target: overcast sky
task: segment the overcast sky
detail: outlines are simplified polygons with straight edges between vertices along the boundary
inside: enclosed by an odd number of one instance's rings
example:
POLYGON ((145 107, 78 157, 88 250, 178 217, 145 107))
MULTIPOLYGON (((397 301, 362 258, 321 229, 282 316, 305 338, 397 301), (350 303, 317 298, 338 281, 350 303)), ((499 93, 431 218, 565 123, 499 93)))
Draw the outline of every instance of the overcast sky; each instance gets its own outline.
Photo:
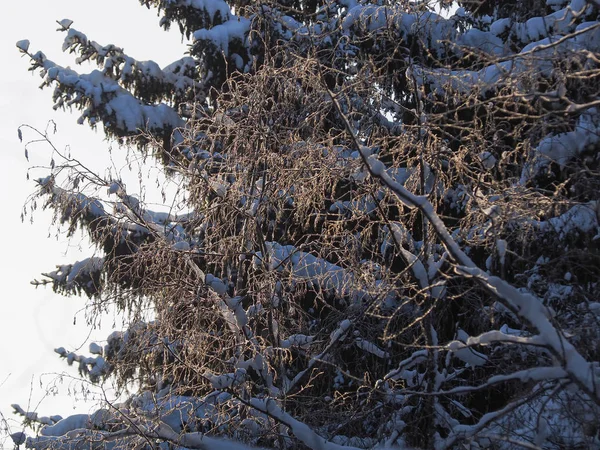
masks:
MULTIPOLYGON (((57 32, 56 20, 67 18, 74 21, 72 26, 103 45, 111 43, 124 48, 127 53, 140 60, 152 59, 162 66, 182 57, 186 47, 177 31, 167 33, 158 27, 158 18, 155 10, 148 10, 135 0, 30 0, 4 3, 0 43, 0 163, 0 196, 2 216, 0 228, 2 238, 0 316, 0 410, 7 420, 12 417, 10 404, 19 403, 25 409, 35 410, 44 415, 89 411, 90 404, 63 395, 77 387, 67 379, 62 382, 61 396, 45 396, 47 386, 52 386, 57 373, 64 372, 77 376, 75 368, 68 369, 52 350, 62 345, 69 350, 87 351, 89 328, 85 323, 85 316, 81 310, 85 303, 84 298, 66 298, 52 294, 50 287, 35 289, 29 282, 44 272, 51 271, 56 264, 66 264, 92 255, 92 251, 80 234, 70 241, 63 237, 56 238, 49 214, 40 212, 35 215, 33 224, 21 222, 21 211, 27 196, 35 191, 35 183, 26 180, 27 169, 34 164, 48 165, 51 153, 49 146, 41 144, 29 149, 29 163, 24 157, 24 144, 17 139, 17 128, 24 123, 44 130, 50 118, 57 123, 57 133, 51 137, 60 150, 70 145, 72 154, 102 173, 108 162, 107 153, 108 145, 101 131, 93 131, 86 125, 76 125, 77 111, 70 112, 52 111, 51 89, 39 90, 40 75, 28 72, 28 58, 22 58, 15 45, 18 40, 30 39, 30 51, 42 50, 48 58, 63 65, 75 66, 73 57, 61 53, 63 33, 57 32)), ((102 340, 112 330, 113 317, 103 320, 103 330, 92 332, 92 336, 102 340)), ((31 171, 32 179, 49 174, 44 169, 31 171)), ((24 130, 23 137, 25 141, 35 136, 24 130)), ((90 71, 90 67, 73 67, 79 71, 90 71)))

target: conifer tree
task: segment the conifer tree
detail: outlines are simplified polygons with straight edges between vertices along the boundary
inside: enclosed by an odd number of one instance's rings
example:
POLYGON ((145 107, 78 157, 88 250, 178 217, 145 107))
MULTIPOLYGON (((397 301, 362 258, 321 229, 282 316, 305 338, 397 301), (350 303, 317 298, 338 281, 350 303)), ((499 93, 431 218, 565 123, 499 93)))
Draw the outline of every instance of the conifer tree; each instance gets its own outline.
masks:
POLYGON ((92 127, 101 123, 108 137, 152 160, 185 187, 185 193, 169 202, 185 213, 154 211, 118 180, 105 179, 65 160, 38 182, 39 193, 69 233, 83 227, 98 249, 94 256, 47 273, 42 281, 61 293, 85 295, 98 304, 111 301, 130 322, 126 329, 111 333, 103 345, 92 343, 89 357, 58 348, 57 353, 95 383, 110 377, 125 388, 135 381, 140 388, 121 404, 109 404, 88 417, 44 418, 15 407, 29 422, 43 425, 37 434, 14 434, 12 440, 29 448, 274 448, 323 450, 385 448, 593 448, 600 445, 600 327, 600 204, 600 38, 599 3, 585 0, 459 1, 452 13, 447 2, 277 0, 266 2, 207 0, 139 1, 157 10, 164 29, 174 25, 192 42, 188 53, 163 69, 151 61, 138 61, 117 46, 95 43, 67 20, 59 22, 66 38, 63 49, 99 66, 88 74, 59 66, 21 40, 17 45, 52 89, 55 108, 75 107, 92 127), (155 320, 141 321, 139 311, 151 307, 155 320))

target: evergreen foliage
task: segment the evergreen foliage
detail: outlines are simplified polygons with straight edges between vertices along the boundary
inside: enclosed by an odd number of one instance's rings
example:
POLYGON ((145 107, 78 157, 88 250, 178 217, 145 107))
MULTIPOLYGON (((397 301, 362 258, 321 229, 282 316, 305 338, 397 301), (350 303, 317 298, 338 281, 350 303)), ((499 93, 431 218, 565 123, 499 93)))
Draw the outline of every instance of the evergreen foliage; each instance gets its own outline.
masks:
POLYGON ((92 357, 55 350, 94 384, 111 377, 123 388, 139 386, 126 401, 85 416, 43 418, 14 407, 30 423, 43 425, 37 434, 12 436, 28 448, 266 448, 327 450, 385 448, 597 448, 600 444, 600 155, 600 5, 585 0, 461 1, 453 14, 435 9, 449 2, 279 0, 260 2, 209 0, 139 1, 158 11, 162 28, 176 25, 191 42, 189 53, 162 69, 152 61, 138 61, 117 46, 97 44, 64 20, 65 50, 99 66, 88 74, 61 67, 21 42, 17 45, 53 92, 55 108, 74 107, 91 126, 101 123, 108 137, 150 158, 186 188, 171 212, 154 212, 119 181, 104 179, 65 159, 39 182, 39 194, 70 233, 81 226, 101 254, 47 273, 43 281, 60 293, 86 295, 97 305, 113 304, 130 320, 127 328, 90 347, 92 357), (153 309, 153 321, 140 320, 145 308, 153 309))

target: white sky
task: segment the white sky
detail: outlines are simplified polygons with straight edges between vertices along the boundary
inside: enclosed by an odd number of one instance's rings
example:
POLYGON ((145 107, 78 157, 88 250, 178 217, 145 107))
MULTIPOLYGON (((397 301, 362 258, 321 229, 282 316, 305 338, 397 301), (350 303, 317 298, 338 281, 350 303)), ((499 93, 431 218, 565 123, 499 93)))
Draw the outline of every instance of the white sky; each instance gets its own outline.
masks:
MULTIPOLYGON (((44 130, 49 119, 57 122, 58 132, 52 139, 60 150, 70 145, 71 153, 102 173, 107 164, 108 143, 104 142, 102 132, 94 132, 86 125, 76 125, 77 112, 56 112, 52 110, 51 89, 38 90, 41 78, 28 72, 28 58, 22 58, 15 45, 16 41, 28 38, 31 42, 30 51, 42 50, 47 57, 60 64, 75 66, 73 57, 61 53, 63 33, 57 32, 56 20, 68 18, 74 21, 72 26, 102 44, 114 43, 139 60, 152 59, 162 66, 182 57, 186 49, 177 30, 167 33, 158 27, 158 18, 155 10, 149 11, 135 0, 30 0, 3 2, 3 22, 0 33, 0 184, 2 255, 0 259, 0 284, 3 288, 0 300, 0 412, 8 419, 12 418, 10 404, 18 403, 25 409, 36 410, 42 415, 60 414, 64 416, 74 412, 88 412, 91 404, 66 396, 67 391, 76 387, 66 378, 58 396, 47 396, 45 388, 61 371, 76 376, 76 369, 68 367, 52 350, 58 346, 87 353, 88 328, 81 310, 85 302, 83 298, 67 298, 53 294, 50 288, 35 288, 28 283, 43 272, 51 271, 56 264, 66 264, 92 255, 81 235, 76 237, 69 243, 63 236, 56 240, 48 213, 37 212, 34 224, 20 222, 21 209, 28 195, 35 190, 35 183, 26 180, 26 169, 33 164, 49 164, 50 152, 47 146, 39 145, 29 150, 30 163, 24 158, 24 145, 17 140, 17 127, 26 123, 44 130), (76 315, 77 325, 72 324, 76 315)), ((102 340, 110 332, 113 319, 109 317, 103 324, 103 331, 93 331, 92 336, 102 340)), ((6 442, 0 425, 0 447, 12 448, 11 441, 6 442)), ((32 171, 32 179, 46 175, 47 171, 32 171)), ((10 420, 11 433, 20 429, 10 420)), ((24 131, 24 141, 34 136, 24 131)), ((79 71, 87 71, 91 68, 73 67, 79 71)))

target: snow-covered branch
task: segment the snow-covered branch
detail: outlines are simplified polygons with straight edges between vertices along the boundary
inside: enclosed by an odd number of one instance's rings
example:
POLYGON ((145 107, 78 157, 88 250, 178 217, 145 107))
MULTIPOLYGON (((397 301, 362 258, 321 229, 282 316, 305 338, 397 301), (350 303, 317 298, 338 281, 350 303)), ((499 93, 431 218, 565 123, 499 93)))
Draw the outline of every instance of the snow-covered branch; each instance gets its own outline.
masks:
POLYGON ((392 191, 399 201, 408 207, 420 210, 434 229, 433 230, 455 262, 457 272, 462 275, 474 279, 486 290, 495 296, 529 324, 538 330, 540 339, 559 360, 573 381, 577 383, 596 403, 600 405, 600 391, 597 387, 600 383, 600 377, 595 366, 586 360, 559 330, 557 330, 549 319, 547 308, 533 295, 521 292, 507 282, 495 276, 490 275, 478 268, 468 255, 462 250, 426 197, 413 194, 389 175, 385 166, 368 148, 362 145, 344 114, 336 97, 331 92, 331 97, 339 113, 343 116, 347 131, 352 137, 370 174, 379 180, 392 191))

